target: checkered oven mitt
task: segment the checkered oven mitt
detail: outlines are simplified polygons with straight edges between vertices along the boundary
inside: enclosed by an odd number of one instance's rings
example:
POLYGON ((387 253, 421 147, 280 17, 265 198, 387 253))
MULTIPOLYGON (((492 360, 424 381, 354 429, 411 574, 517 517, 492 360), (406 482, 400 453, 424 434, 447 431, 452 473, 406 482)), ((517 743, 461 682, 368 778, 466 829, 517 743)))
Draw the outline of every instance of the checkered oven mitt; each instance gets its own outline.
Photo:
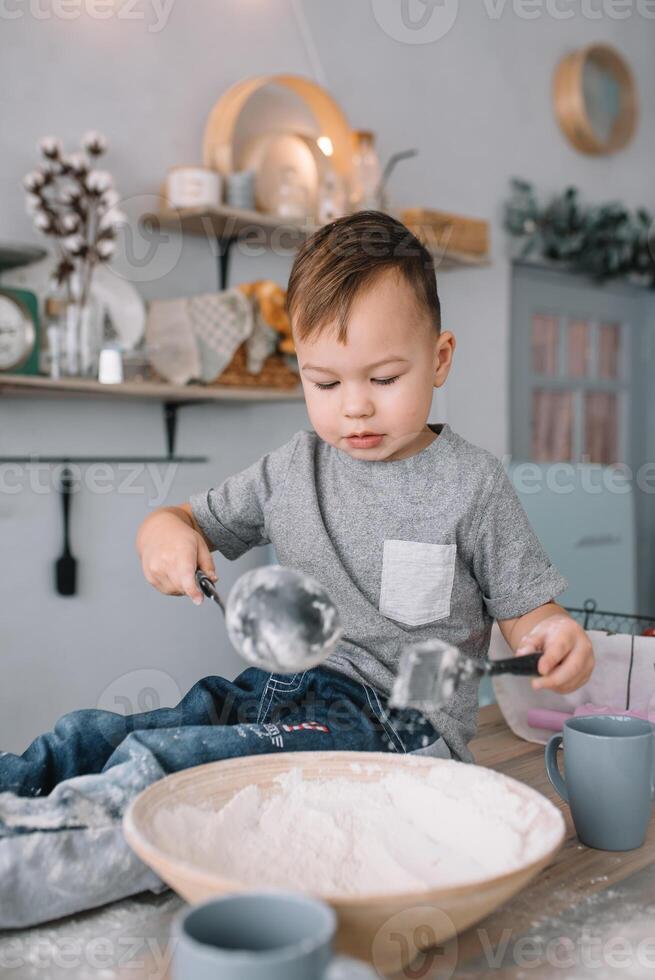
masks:
POLYGON ((207 383, 215 380, 229 364, 238 348, 252 333, 254 326, 254 315, 250 301, 237 289, 231 289, 217 293, 203 294, 191 297, 188 301, 188 312, 199 353, 201 368, 200 380, 207 383))
POLYGON ((247 341, 247 369, 254 374, 260 373, 266 359, 275 351, 278 337, 275 331, 267 325, 250 299, 237 288, 215 293, 202 294, 185 299, 153 302, 150 307, 146 329, 147 342, 151 349, 150 359, 158 372, 174 383, 184 384, 193 379, 208 383, 214 382, 230 363, 240 345, 247 341))

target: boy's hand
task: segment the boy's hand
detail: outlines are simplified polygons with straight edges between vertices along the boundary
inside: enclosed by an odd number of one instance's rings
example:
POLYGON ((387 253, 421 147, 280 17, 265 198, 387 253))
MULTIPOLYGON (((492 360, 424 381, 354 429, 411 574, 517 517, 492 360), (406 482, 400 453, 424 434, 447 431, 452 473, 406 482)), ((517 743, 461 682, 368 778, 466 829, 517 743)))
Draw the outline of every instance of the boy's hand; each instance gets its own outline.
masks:
POLYGON ((180 508, 166 508, 150 515, 142 524, 137 535, 137 548, 146 580, 165 595, 188 595, 196 605, 202 604, 203 594, 196 583, 195 572, 199 567, 214 583, 217 579, 212 557, 206 542, 202 536, 192 525, 187 513, 180 508))
POLYGON ((592 645, 586 633, 580 625, 568 615, 551 615, 537 623, 530 631, 523 636, 516 650, 516 656, 543 650, 538 666, 541 677, 532 679, 532 688, 537 689, 550 689, 558 693, 567 694, 581 687, 590 677, 595 663, 592 645))

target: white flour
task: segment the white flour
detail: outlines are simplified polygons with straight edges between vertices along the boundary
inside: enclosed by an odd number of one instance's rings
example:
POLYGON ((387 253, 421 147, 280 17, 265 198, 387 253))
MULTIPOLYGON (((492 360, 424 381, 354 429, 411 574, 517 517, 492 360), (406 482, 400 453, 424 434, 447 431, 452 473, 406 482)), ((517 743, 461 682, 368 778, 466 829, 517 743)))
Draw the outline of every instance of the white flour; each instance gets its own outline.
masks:
MULTIPOLYGON (((297 767, 276 778, 274 794, 265 796, 255 785, 243 788, 219 811, 182 804, 157 812, 154 822, 155 838, 170 856, 248 886, 289 888, 326 895, 358 895, 376 892, 402 892, 483 879, 527 863, 553 848, 562 832, 563 820, 557 808, 534 792, 517 793, 510 780, 490 770, 444 760, 442 765, 412 773, 400 770, 373 782, 337 778, 326 780, 306 780, 297 767)), ((361 772, 364 768, 354 763, 350 769, 361 772)))

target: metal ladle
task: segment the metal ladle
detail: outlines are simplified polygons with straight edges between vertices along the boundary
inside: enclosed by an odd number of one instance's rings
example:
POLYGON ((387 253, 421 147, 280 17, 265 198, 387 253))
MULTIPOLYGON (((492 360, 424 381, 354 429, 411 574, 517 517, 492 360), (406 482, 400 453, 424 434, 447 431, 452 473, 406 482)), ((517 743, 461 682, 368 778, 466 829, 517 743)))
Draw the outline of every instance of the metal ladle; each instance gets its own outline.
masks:
POLYGON ((543 653, 539 652, 492 661, 475 659, 464 654, 457 647, 432 639, 407 646, 403 651, 389 701, 389 708, 400 708, 432 709, 442 707, 457 690, 461 683, 477 676, 505 674, 539 676, 537 664, 543 653))
POLYGON ((337 609, 323 586, 309 575, 278 565, 260 567, 245 573, 234 583, 225 605, 209 578, 200 570, 196 570, 196 580, 203 593, 219 606, 224 615, 229 638, 235 648, 246 661, 254 666, 275 672, 292 673, 315 666, 329 656, 341 636, 341 626, 337 609))

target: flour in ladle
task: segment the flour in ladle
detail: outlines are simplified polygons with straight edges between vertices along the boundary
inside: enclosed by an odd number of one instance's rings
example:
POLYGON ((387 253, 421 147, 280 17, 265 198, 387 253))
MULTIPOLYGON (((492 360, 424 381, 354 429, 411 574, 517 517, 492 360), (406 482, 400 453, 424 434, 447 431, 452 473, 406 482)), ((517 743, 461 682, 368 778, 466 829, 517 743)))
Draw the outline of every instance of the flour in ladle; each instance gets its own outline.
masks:
MULTIPOLYGON (((297 767, 275 778, 275 791, 263 793, 255 784, 242 788, 219 811, 183 804, 159 811, 154 818, 155 839, 168 855, 251 887, 278 887, 336 896, 404 892, 481 880, 529 863, 555 846, 561 834, 562 818, 556 808, 533 792, 517 793, 510 780, 490 770, 445 760, 439 766, 386 773, 374 782, 349 778, 307 779, 297 767)), ((351 770, 362 772, 370 768, 353 763, 351 770)))

